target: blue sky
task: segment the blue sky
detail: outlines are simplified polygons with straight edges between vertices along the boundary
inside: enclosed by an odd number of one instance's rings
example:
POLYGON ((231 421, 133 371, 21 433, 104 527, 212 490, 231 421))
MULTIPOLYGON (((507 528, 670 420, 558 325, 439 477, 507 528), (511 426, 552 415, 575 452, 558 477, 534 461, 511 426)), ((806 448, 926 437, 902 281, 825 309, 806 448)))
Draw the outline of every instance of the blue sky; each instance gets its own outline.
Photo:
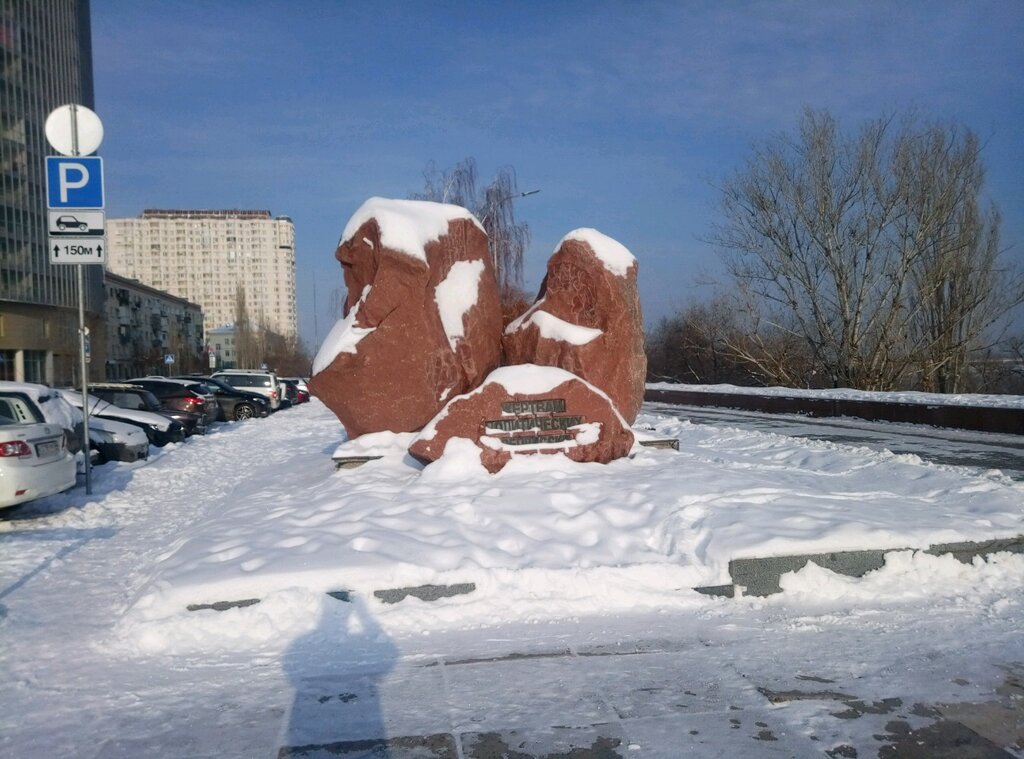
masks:
POLYGON ((96 108, 106 127, 103 147, 108 217, 135 216, 145 208, 263 208, 295 220, 300 331, 310 345, 333 324, 332 293, 343 287, 333 248, 348 218, 368 196, 405 197, 422 187, 422 172, 430 160, 444 168, 473 155, 485 180, 501 165, 514 165, 521 189, 542 191, 517 203, 534 236, 526 264, 527 290, 537 290, 547 259, 562 236, 578 226, 594 227, 627 245, 640 261, 641 296, 648 323, 706 296, 718 268, 717 254, 702 241, 714 219, 715 182, 741 167, 753 141, 794 129, 803 107, 829 108, 850 128, 887 110, 913 108, 928 118, 956 120, 977 131, 986 143, 987 191, 1004 213, 1004 239, 1011 257, 1024 260, 1024 2, 620 2, 163 2, 92 0, 96 108))

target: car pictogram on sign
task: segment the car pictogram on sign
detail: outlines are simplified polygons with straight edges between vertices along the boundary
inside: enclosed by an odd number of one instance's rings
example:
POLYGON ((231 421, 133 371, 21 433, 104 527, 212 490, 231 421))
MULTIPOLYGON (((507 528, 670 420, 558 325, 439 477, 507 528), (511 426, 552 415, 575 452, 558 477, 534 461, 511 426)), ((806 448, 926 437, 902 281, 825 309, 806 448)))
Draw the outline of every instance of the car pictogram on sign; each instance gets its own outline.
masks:
POLYGON ((74 237, 79 238, 102 238, 105 233, 105 214, 102 210, 78 209, 51 210, 48 213, 48 232, 51 237, 63 239, 74 237))
POLYGON ((75 216, 66 215, 64 216, 60 216, 56 221, 56 225, 59 230, 64 231, 69 229, 84 232, 89 230, 89 225, 87 222, 78 220, 75 216))

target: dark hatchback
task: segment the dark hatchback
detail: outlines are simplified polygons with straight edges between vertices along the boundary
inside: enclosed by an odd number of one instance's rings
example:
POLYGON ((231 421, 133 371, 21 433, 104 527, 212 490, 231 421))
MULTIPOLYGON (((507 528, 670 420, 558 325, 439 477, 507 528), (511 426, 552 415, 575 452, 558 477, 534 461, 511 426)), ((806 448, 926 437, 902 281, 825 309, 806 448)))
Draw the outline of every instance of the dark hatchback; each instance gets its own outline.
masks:
POLYGON ((205 433, 205 414, 166 407, 148 388, 132 383, 106 383, 89 386, 90 394, 98 397, 120 408, 147 411, 160 414, 180 423, 186 436, 205 433))
POLYGON ((258 394, 238 390, 221 380, 204 376, 183 376, 175 378, 188 381, 200 382, 211 390, 219 406, 217 421, 239 421, 259 417, 266 417, 271 413, 267 397, 258 394))
POLYGON ((129 382, 149 390, 161 403, 166 409, 194 413, 201 417, 193 434, 205 434, 209 425, 218 419, 218 404, 210 388, 197 380, 182 380, 165 377, 145 377, 129 380, 129 382))

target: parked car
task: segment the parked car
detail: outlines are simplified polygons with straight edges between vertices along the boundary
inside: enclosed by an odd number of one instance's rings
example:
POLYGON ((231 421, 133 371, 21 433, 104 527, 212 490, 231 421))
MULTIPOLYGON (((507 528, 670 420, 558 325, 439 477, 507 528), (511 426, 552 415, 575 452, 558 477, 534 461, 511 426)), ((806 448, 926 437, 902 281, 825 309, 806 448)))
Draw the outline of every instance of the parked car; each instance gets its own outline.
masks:
POLYGON ((218 404, 210 388, 198 381, 173 379, 166 377, 145 377, 129 380, 129 382, 144 388, 154 394, 165 408, 199 414, 201 418, 193 434, 205 434, 209 425, 216 421, 218 414, 218 404))
POLYGON ((300 390, 306 391, 308 394, 309 390, 307 384, 307 378, 299 377, 284 377, 280 379, 289 381, 294 382, 300 390))
POLYGON ((211 376, 222 381, 239 390, 258 393, 268 398, 272 412, 281 407, 282 395, 282 387, 275 372, 261 370, 224 370, 213 373, 211 376))
POLYGON ((309 401, 310 397, 308 390, 302 389, 295 379, 284 378, 280 380, 286 388, 286 394, 289 400, 295 405, 301 404, 309 401))
POLYGON ((288 383, 282 380, 279 380, 281 389, 281 408, 289 408, 298 403, 297 398, 297 388, 294 384, 288 383))
MULTIPOLYGON (((143 405, 118 406, 106 399, 90 394, 89 399, 90 427, 94 418, 116 421, 135 426, 143 431, 151 444, 160 447, 169 443, 182 441, 186 436, 185 429, 181 422, 163 413, 146 410, 143 405)), ((63 398, 80 410, 83 405, 80 392, 73 390, 59 390, 63 398)), ((124 386, 108 384, 99 388, 106 388, 109 394, 124 386)), ((134 398, 122 397, 122 401, 129 404, 145 403, 134 398)), ((98 386, 90 386, 95 391, 98 386)), ((154 402, 159 405, 154 397, 154 402)))
POLYGON ((270 414, 269 399, 261 394, 237 390, 222 380, 205 376, 193 376, 191 377, 180 377, 176 379, 199 381, 206 385, 213 393, 219 405, 219 412, 217 417, 218 421, 236 421, 259 417, 264 417, 270 414))
POLYGON ((91 447, 98 455, 98 464, 114 461, 132 462, 148 458, 150 442, 145 431, 134 425, 95 415, 89 415, 89 431, 91 447))
POLYGON ((45 415, 33 398, 34 393, 0 388, 0 508, 5 508, 64 491, 74 486, 76 481, 76 457, 68 448, 68 438, 65 427, 61 424, 45 420, 45 415))
POLYGON ((166 407, 149 389, 132 383, 103 383, 90 386, 91 394, 123 409, 145 411, 161 414, 180 423, 184 429, 185 436, 205 433, 205 414, 166 407))

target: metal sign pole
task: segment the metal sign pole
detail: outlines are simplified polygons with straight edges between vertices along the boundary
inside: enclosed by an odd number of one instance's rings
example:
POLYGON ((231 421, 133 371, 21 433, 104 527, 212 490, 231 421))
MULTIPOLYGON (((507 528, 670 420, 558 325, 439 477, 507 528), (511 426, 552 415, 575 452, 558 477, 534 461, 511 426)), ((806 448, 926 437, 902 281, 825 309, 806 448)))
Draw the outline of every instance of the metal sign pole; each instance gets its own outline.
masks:
POLYGON ((92 480, 89 444, 89 333, 85 318, 85 266, 103 262, 103 246, 105 234, 102 158, 87 156, 97 150, 103 139, 102 121, 91 109, 74 103, 55 108, 47 117, 44 129, 48 143, 63 156, 71 156, 75 160, 67 161, 55 156, 46 156, 48 226, 48 243, 51 265, 76 265, 78 297, 79 340, 83 425, 81 436, 86 493, 92 495, 92 480), (73 211, 75 215, 66 215, 66 211, 73 211))
MULTIPOLYGON (((91 461, 89 439, 88 367, 86 353, 85 297, 84 274, 84 264, 77 264, 77 278, 78 300, 80 364, 81 378, 81 390, 83 401, 83 428, 81 438, 81 448, 84 458, 84 466, 86 494, 92 495, 91 461)), ((77 106, 73 104, 70 106, 71 122, 72 156, 79 156, 77 106)))

